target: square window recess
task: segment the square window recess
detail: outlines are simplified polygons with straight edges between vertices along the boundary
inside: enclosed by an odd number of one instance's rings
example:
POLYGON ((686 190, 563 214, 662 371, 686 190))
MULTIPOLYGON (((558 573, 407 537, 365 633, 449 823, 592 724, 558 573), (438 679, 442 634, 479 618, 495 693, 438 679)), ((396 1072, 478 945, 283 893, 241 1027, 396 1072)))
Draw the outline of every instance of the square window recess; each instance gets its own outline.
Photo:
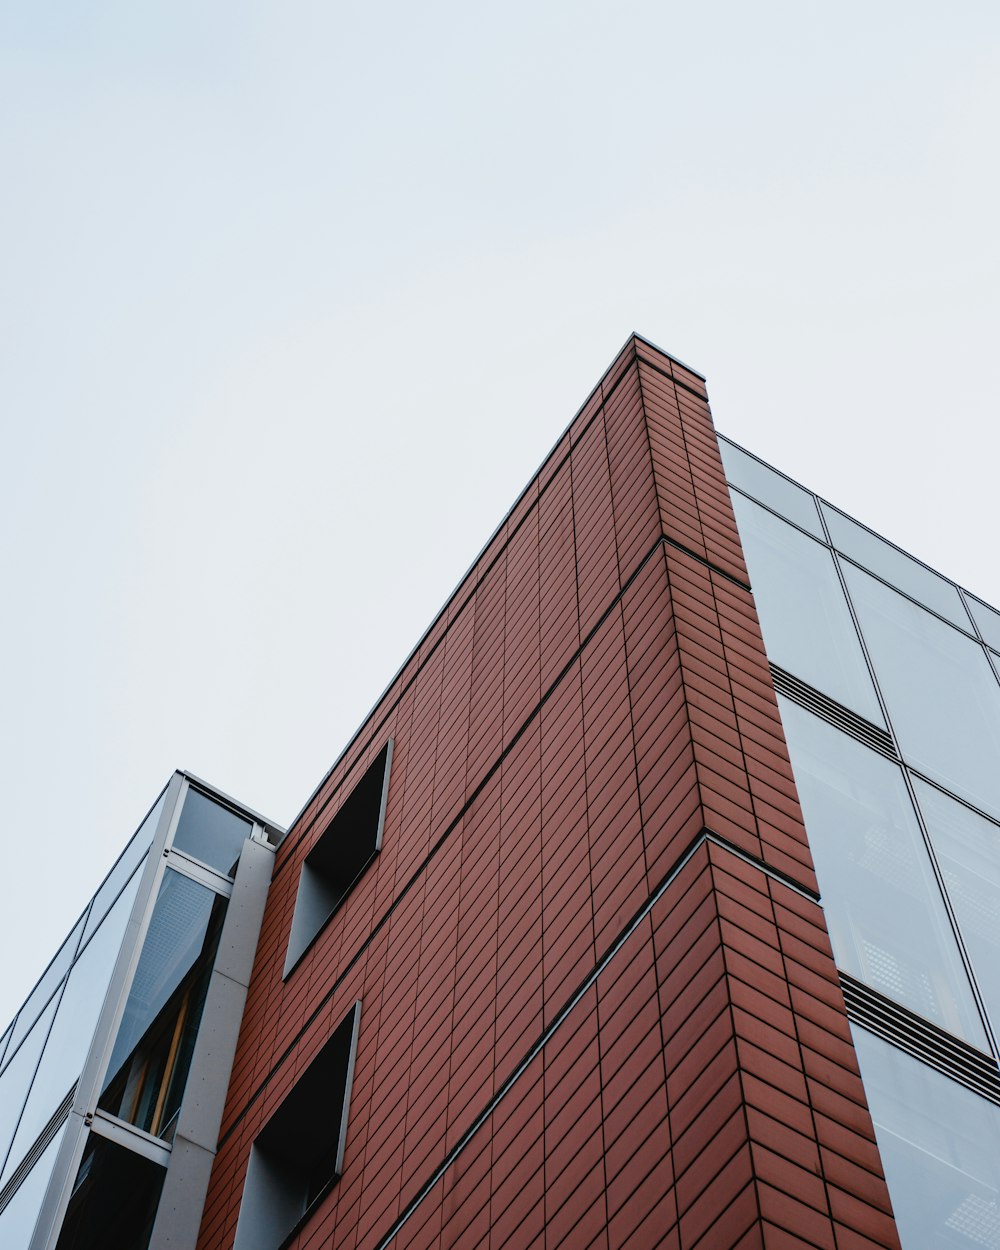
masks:
POLYGON ((303 863, 287 951, 283 977, 288 976, 348 894, 380 849, 389 781, 393 744, 390 738, 332 819, 303 863))
POLYGON ((356 1003, 256 1138, 251 1150, 233 1250, 277 1250, 288 1240, 341 1173, 358 1036, 361 1003, 356 1003))

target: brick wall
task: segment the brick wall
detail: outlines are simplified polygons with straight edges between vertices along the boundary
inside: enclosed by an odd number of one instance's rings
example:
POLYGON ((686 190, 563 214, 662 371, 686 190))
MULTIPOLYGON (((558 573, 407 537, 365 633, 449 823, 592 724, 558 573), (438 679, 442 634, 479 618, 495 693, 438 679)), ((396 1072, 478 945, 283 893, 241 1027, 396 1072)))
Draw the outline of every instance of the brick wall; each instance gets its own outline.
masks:
POLYGON ((200 1241, 202 1250, 231 1246, 251 1141, 356 999, 363 1005, 343 1176, 291 1244, 297 1247, 677 1247, 683 1249, 898 1246, 846 1020, 757 621, 701 379, 636 337, 623 350, 289 833, 277 859, 200 1241), (286 981, 282 971, 301 861, 388 736, 395 741, 382 853, 286 981))

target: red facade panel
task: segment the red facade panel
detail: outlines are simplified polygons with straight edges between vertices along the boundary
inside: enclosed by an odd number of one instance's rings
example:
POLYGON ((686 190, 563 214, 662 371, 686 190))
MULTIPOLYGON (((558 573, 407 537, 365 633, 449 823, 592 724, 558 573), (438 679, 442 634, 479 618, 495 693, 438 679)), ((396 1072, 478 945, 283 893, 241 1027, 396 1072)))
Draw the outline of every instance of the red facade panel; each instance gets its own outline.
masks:
POLYGON ((202 1250, 231 1246, 252 1141, 356 999, 363 1006, 343 1173, 289 1243, 297 1247, 672 1247, 701 1250, 742 1247, 898 1245, 832 959, 760 634, 701 379, 641 340, 631 339, 289 833, 277 859, 200 1241, 202 1250), (287 978, 282 973, 302 861, 388 738, 395 741, 381 852, 287 978))

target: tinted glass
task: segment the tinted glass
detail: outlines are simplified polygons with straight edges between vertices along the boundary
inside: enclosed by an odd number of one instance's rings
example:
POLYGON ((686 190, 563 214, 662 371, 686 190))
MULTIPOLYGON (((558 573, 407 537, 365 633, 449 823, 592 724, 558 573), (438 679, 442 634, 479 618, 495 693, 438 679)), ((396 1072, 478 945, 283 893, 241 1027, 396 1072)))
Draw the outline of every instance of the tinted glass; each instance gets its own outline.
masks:
POLYGON ((9 1203, 0 1214, 0 1245, 6 1250, 27 1250, 37 1217, 65 1129, 64 1125, 36 1163, 34 1167, 18 1188, 9 1203))
POLYGON ((54 1015, 56 1002, 53 998, 10 1061, 0 1080, 0 1161, 5 1162, 14 1133, 33 1080, 40 1055, 54 1015))
POLYGON ((187 793, 173 840, 174 847, 228 875, 232 875, 244 842, 252 831, 252 823, 218 804, 192 787, 187 793))
POLYGON ((33 1144, 37 1136, 80 1075, 119 951, 141 873, 138 869, 104 922, 76 960, 66 985, 6 1165, 0 1176, 0 1184, 4 1183, 33 1144))
MULTIPOLYGON (((134 869, 132 877, 119 892, 114 904, 102 919, 96 933, 92 933, 78 954, 77 963, 84 963, 85 959, 91 967, 97 966, 97 955, 90 952, 90 947, 96 943, 100 948, 108 952, 114 952, 109 956, 113 960, 124 938, 126 929, 142 876, 142 864, 134 869)), ((110 978, 111 966, 107 965, 108 978, 110 978)), ((106 988, 107 980, 102 985, 106 988)))
POLYGON ((155 1135, 170 1136, 181 1098, 227 900, 182 874, 166 869, 127 999, 99 1106, 155 1135))
POLYGON ((830 550, 748 500, 734 494, 733 502, 768 656, 773 662, 879 726, 884 722, 830 550))
POLYGON ((1000 614, 996 610, 967 594, 966 599, 967 604, 983 638, 990 646, 1000 650, 1000 614))
POLYGON ((848 585, 904 757, 914 767, 981 808, 1000 816, 1000 687, 980 645, 864 572, 845 564, 848 585))
POLYGON ((947 891, 986 1006, 995 1027, 1000 1027, 1000 827, 924 782, 914 779, 919 804, 944 877, 947 891))
POLYGON ((164 792, 129 843, 96 894, 88 921, 84 939, 91 934, 113 904, 126 882, 130 881, 137 865, 145 859, 165 800, 164 792))
POLYGON ((953 584, 830 506, 823 503, 823 510, 833 543, 841 551, 966 630, 970 630, 970 622, 957 590, 953 584))
POLYGON ((985 1050, 987 1042, 915 814, 899 767, 779 696, 782 717, 837 966, 901 1004, 985 1050))
POLYGON ((42 1009, 48 1002, 64 977, 72 961, 79 943, 84 917, 81 918, 50 963, 19 1012, 13 1028, 11 1040, 11 1050, 15 1047, 33 1023, 42 1009))
POLYGON ((903 1250, 951 1250, 1000 1248, 1000 1109, 856 1025, 852 1030, 903 1250))
POLYGON ((819 537, 824 537, 813 495, 726 440, 720 438, 719 444, 727 479, 731 483, 819 537))

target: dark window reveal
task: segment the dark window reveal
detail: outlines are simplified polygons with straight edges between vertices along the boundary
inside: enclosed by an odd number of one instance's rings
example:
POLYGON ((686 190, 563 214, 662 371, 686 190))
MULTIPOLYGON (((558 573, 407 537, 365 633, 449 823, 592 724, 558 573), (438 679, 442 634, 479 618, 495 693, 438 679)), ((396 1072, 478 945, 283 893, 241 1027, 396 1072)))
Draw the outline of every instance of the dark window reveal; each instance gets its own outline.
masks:
POLYGON ((252 1146, 237 1229, 234 1250, 278 1250, 337 1179, 342 1171, 350 1096, 360 1017, 360 1003, 356 1003, 257 1137, 252 1146))
POLYGON ((392 743, 390 739, 337 812, 303 863, 288 947, 284 972, 287 976, 349 893, 380 848, 391 764, 392 743))
POLYGON ((165 1173, 162 1167, 92 1132, 89 1137, 57 1244, 57 1250, 143 1250, 148 1246, 165 1173))

